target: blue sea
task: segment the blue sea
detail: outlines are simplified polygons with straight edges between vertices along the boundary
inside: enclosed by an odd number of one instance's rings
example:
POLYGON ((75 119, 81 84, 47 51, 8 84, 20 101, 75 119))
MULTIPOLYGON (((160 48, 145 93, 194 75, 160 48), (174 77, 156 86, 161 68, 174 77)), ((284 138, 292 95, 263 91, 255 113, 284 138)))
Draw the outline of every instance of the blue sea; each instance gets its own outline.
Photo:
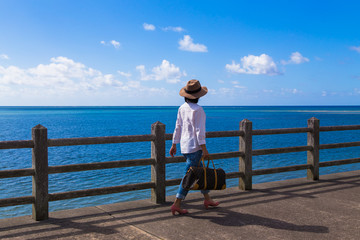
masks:
MULTIPOLYGON (((19 140, 31 140, 31 128, 39 124, 45 126, 48 130, 48 138, 66 138, 149 134, 151 130, 151 124, 157 121, 166 124, 166 133, 173 133, 178 107, 0 107, 0 141, 19 140)), ((210 131, 238 130, 240 121, 246 118, 253 122, 253 129, 289 128, 306 127, 308 119, 312 117, 319 118, 321 126, 350 125, 360 125, 360 106, 343 106, 249 107, 209 107, 204 107, 207 116, 206 129, 210 131)), ((57 174, 49 175, 49 192, 51 193, 145 182, 151 181, 150 166, 135 167, 57 174)), ((98 145, 55 147, 49 148, 49 166, 69 164, 149 158, 151 145, 148 141, 144 143, 129 143, 98 145)), ((50 211, 78 208, 112 203, 150 198, 150 190, 138 191, 50 202, 50 211)), ((253 136, 253 149, 274 148, 292 146, 303 146, 307 144, 306 133, 281 135, 253 136)), ((253 168, 258 169, 301 164, 306 164, 306 152, 281 154, 253 157, 253 168)), ((32 187, 31 176, 18 178, 0 179, 0 199, 32 195, 32 187)), ((31 149, 0 150, 0 170, 31 168, 31 149)), ((360 141, 360 130, 356 131, 328 132, 320 132, 320 144, 360 141)), ((207 146, 210 153, 238 151, 239 141, 238 137, 207 139, 207 146)), ((360 147, 320 150, 320 161, 326 161, 359 157, 360 153, 360 147)), ((306 177, 306 170, 286 173, 258 176, 253 178, 254 183, 274 181, 295 178, 306 177)), ((16 206, 0 208, 0 218, 6 218, 31 214, 31 205, 16 206)), ((320 168, 320 174, 327 174, 360 169, 360 163, 340 166, 320 168)), ((166 173, 167 179, 181 178, 184 171, 184 163, 166 165, 166 173)), ((238 171, 238 158, 217 160, 214 163, 228 172, 238 171)), ((175 195, 178 186, 167 187, 167 195, 175 195)), ((227 182, 228 187, 237 186, 238 179, 232 179, 227 182)), ((167 155, 171 145, 171 141, 166 141, 167 155)))

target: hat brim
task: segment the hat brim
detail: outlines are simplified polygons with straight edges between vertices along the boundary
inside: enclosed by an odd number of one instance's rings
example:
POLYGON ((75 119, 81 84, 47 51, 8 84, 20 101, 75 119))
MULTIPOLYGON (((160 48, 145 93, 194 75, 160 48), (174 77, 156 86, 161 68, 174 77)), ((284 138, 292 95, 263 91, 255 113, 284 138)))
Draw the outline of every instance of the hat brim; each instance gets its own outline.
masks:
POLYGON ((196 93, 191 94, 187 93, 186 94, 185 87, 184 87, 180 90, 179 95, 190 99, 196 99, 201 97, 207 94, 208 90, 207 87, 203 86, 202 86, 200 91, 196 93))

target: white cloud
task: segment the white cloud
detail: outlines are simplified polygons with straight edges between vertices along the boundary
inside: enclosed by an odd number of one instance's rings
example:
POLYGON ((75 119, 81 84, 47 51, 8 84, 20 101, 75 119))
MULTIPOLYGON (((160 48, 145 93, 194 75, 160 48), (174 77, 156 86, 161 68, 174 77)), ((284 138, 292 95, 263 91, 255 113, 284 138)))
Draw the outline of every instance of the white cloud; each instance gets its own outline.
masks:
POLYGON ((132 76, 132 74, 131 73, 121 72, 123 71, 118 71, 118 75, 119 73, 120 75, 125 77, 128 78, 132 76))
POLYGON ((226 64, 225 68, 230 72, 234 73, 253 74, 277 75, 280 74, 277 69, 277 67, 275 63, 270 56, 269 56, 265 54, 261 54, 260 56, 256 56, 252 55, 244 56, 241 60, 241 64, 236 64, 235 61, 232 61, 232 64, 226 64))
POLYGON ((101 44, 105 46, 112 46, 117 49, 119 49, 121 47, 121 43, 115 40, 112 40, 108 42, 102 41, 100 41, 100 45, 101 44))
POLYGON ((120 89, 119 87, 119 89, 129 94, 133 97, 135 96, 139 97, 154 96, 159 96, 159 95, 163 96, 167 96, 171 95, 169 90, 165 88, 161 87, 148 87, 141 85, 141 82, 139 81, 129 81, 125 83, 124 84, 120 89))
POLYGON ((220 94, 226 94, 224 95, 229 94, 233 94, 234 90, 235 89, 229 88, 220 88, 219 91, 220 94))
POLYGON ((354 90, 354 94, 356 95, 360 95, 360 89, 356 88, 354 90))
POLYGON ((218 83, 224 84, 225 82, 222 80, 218 80, 218 83))
POLYGON ((357 46, 354 46, 350 47, 350 49, 359 53, 360 53, 360 46, 356 47, 357 46))
POLYGON ((322 91, 321 97, 322 96, 323 97, 327 96, 327 92, 326 91, 322 91))
MULTIPOLYGON (((132 99, 138 101, 133 103, 136 104, 156 104, 160 103, 153 100, 157 97, 168 97, 176 95, 177 91, 170 90, 164 87, 153 84, 150 86, 143 86, 141 81, 134 81, 130 79, 131 74, 119 71, 120 75, 106 74, 100 71, 87 66, 81 62, 77 62, 69 58, 60 56, 52 58, 48 63, 40 64, 30 68, 23 68, 16 66, 10 66, 8 67, 0 65, 0 104, 5 105, 9 105, 10 101, 13 105, 112 105, 121 105, 130 103, 126 100, 132 99), (120 81, 116 79, 122 76, 128 77, 127 81, 120 81)), ((161 74, 169 76, 169 81, 177 81, 176 69, 173 64, 166 65, 166 63, 155 68, 152 76, 156 79, 161 79, 161 74)), ((186 74, 178 71, 178 75, 186 74)))
POLYGON ((208 52, 207 48, 205 45, 201 44, 197 44, 193 43, 193 39, 188 35, 184 35, 184 38, 179 41, 179 49, 184 51, 197 52, 208 52))
POLYGON ((156 28, 154 25, 146 23, 144 23, 143 26, 144 29, 148 31, 154 31, 156 28))
POLYGON ((242 89, 247 89, 247 87, 238 85, 234 85, 235 88, 242 89))
POLYGON ((93 90, 108 86, 116 87, 124 85, 119 80, 115 80, 113 74, 104 74, 97 70, 87 67, 83 64, 68 58, 59 56, 61 57, 51 58, 51 59, 49 64, 40 64, 33 68, 24 69, 14 66, 10 66, 6 68, 0 65, 0 85, 10 86, 42 88, 48 90, 54 90, 66 92, 73 92, 87 90, 93 90))
POLYGON ((184 29, 183 28, 179 26, 180 27, 175 27, 170 26, 162 28, 163 31, 167 31, 182 32, 186 30, 184 29))
POLYGON ((273 93, 274 91, 273 90, 265 89, 262 91, 265 93, 273 93))
POLYGON ((241 89, 248 89, 246 87, 239 85, 239 82, 237 81, 233 81, 231 82, 234 86, 232 87, 236 88, 241 89))
POLYGON ((9 59, 8 55, 4 54, 0 54, 0 59, 8 60, 9 59))
POLYGON ((289 64, 300 64, 305 62, 309 62, 309 59, 303 56, 302 55, 302 54, 298 52, 295 52, 291 54, 290 59, 291 60, 285 61, 283 60, 280 62, 284 65, 289 64))
POLYGON ((233 95, 234 93, 234 89, 232 88, 219 88, 216 92, 215 90, 213 94, 229 95, 233 95))
POLYGON ((249 90, 248 89, 247 87, 235 85, 236 86, 228 87, 221 87, 217 89, 209 89, 209 93, 212 95, 219 95, 219 96, 227 98, 228 97, 238 97, 239 95, 239 93, 245 93, 249 90))
POLYGON ((152 77, 151 76, 146 74, 146 70, 144 65, 138 65, 137 67, 136 65, 136 70, 138 70, 139 71, 141 76, 141 80, 147 81, 148 80, 152 80, 152 77))
POLYGON ((111 42, 111 46, 112 44, 117 50, 119 48, 121 44, 120 43, 120 42, 115 41, 117 40, 111 40, 110 44, 111 42))
POLYGON ((295 88, 293 89, 281 88, 281 93, 282 95, 287 94, 299 94, 303 92, 295 88))
POLYGON ((208 93, 212 95, 216 95, 217 91, 214 89, 208 89, 208 93))
POLYGON ((147 81, 148 80, 154 80, 158 81, 161 80, 165 80, 170 83, 175 83, 180 82, 180 78, 183 76, 187 76, 185 71, 181 72, 179 67, 177 67, 173 64, 166 60, 163 60, 161 64, 161 65, 154 67, 151 74, 146 74, 146 70, 144 65, 140 65, 135 68, 140 72, 141 78, 141 80, 147 81))

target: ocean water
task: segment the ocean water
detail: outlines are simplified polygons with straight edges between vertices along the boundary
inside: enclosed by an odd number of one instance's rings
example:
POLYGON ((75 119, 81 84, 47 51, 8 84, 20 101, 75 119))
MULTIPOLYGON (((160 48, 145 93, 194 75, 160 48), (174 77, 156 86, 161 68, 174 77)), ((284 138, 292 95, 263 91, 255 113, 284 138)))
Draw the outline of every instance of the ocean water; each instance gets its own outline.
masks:
MULTIPOLYGON (((31 140, 31 128, 40 123, 48 129, 48 138, 63 138, 109 136, 147 134, 151 133, 151 124, 157 121, 166 124, 166 133, 173 133, 178 107, 0 107, 0 141, 21 140, 31 140)), ((246 118, 253 122, 253 129, 264 129, 306 127, 308 118, 315 117, 320 120, 320 126, 351 125, 360 125, 360 106, 316 106, 296 107, 204 107, 207 117, 206 131, 238 130, 240 121, 246 118)), ((49 192, 52 193, 151 181, 150 166, 124 168, 78 172, 49 175, 49 192)), ((98 145, 55 147, 49 148, 49 166, 80 163, 99 162, 145 158, 149 158, 151 145, 148 141, 144 143, 129 143, 98 145)), ((150 198, 150 189, 130 192, 50 202, 50 211, 69 209, 126 201, 150 198)), ((303 146, 307 144, 306 133, 261 136, 253 136, 253 149, 274 148, 292 146, 303 146)), ((301 164, 306 164, 306 152, 279 154, 253 157, 253 169, 259 169, 301 164)), ((31 168, 31 149, 0 150, 0 170, 31 168)), ((0 179, 0 199, 31 195, 32 188, 31 177, 0 179)), ((328 132, 320 132, 320 144, 360 141, 360 130, 356 131, 328 132)), ((236 136, 229 138, 216 138, 207 139, 207 146, 210 153, 216 153, 234 151, 238 150, 239 140, 236 136)), ((320 161, 326 161, 359 157, 360 153, 360 147, 320 150, 320 161)), ((253 182, 257 183, 281 180, 306 176, 306 170, 286 173, 257 176, 253 178, 253 182)), ((31 214, 31 205, 0 207, 0 218, 6 218, 31 214)), ((166 165, 166 179, 182 178, 184 169, 184 163, 166 165)), ((340 166, 320 168, 320 175, 360 169, 360 163, 340 166)), ((215 165, 222 168, 227 172, 238 171, 238 158, 215 160, 215 165)), ((176 195, 177 186, 167 187, 167 195, 176 195)), ((228 187, 237 186, 238 179, 232 179, 227 182, 228 187)), ((166 141, 167 156, 171 145, 171 141, 166 141)))

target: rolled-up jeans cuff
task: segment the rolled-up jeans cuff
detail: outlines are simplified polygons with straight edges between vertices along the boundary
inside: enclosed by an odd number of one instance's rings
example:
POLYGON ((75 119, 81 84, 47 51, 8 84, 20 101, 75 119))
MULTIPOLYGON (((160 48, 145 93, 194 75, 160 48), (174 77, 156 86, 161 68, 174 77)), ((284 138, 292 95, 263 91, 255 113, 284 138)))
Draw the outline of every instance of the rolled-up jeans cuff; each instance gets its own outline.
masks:
POLYGON ((211 191, 209 190, 201 190, 201 193, 203 194, 207 194, 211 191))
POLYGON ((177 193, 176 196, 176 198, 183 200, 185 199, 185 196, 181 194, 177 193))

